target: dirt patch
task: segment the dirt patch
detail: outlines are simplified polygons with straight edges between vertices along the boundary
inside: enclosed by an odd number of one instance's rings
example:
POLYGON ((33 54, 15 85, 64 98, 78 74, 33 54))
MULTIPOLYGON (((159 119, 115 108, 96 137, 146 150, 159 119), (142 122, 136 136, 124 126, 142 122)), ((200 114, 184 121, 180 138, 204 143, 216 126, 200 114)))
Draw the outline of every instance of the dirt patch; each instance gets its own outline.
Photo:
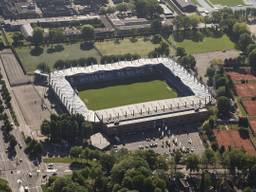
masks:
POLYGON ((42 98, 33 86, 34 85, 22 85, 24 86, 19 86, 13 87, 13 92, 15 96, 21 110, 23 114, 25 120, 32 130, 39 130, 41 124, 43 120, 48 119, 49 119, 51 114, 50 111, 49 112, 47 108, 42 107, 43 98, 42 100, 42 98))
POLYGON ((241 97, 251 97, 256 96, 256 83, 248 83, 244 84, 235 84, 234 86, 236 94, 241 97))
POLYGON ((238 81, 245 80, 252 81, 256 80, 256 76, 252 75, 254 74, 245 73, 231 72, 227 72, 225 73, 229 76, 232 81, 238 81))
POLYGON ((256 119, 253 119, 249 120, 250 129, 251 129, 253 134, 255 135, 256 133, 256 119))
POLYGON ((225 146, 223 147, 227 150, 230 147, 240 149, 242 148, 243 149, 249 154, 254 155, 256 154, 256 151, 248 136, 242 136, 238 130, 227 130, 229 131, 223 130, 216 130, 215 129, 214 134, 217 140, 219 146, 225 146))
POLYGON ((247 113, 247 114, 251 116, 256 115, 256 101, 254 100, 244 100, 243 99, 242 104, 244 107, 247 113))
POLYGON ((214 59, 219 59, 224 60, 226 58, 233 58, 239 56, 239 52, 235 50, 231 50, 224 52, 220 51, 204 53, 196 54, 193 55, 195 58, 197 62, 196 66, 197 66, 198 71, 198 75, 202 77, 205 81, 207 79, 203 76, 205 76, 207 69, 210 65, 210 61, 212 61, 214 59))

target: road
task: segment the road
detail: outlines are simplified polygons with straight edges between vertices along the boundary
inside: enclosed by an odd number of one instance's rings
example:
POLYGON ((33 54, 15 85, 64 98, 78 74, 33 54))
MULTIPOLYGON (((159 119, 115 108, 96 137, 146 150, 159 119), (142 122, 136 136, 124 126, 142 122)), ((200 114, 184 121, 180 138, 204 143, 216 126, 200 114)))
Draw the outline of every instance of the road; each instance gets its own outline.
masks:
POLYGON ((39 18, 25 19, 9 20, 5 20, 4 22, 5 24, 16 25, 21 25, 30 23, 44 23, 59 22, 76 21, 89 20, 96 19, 100 19, 100 16, 98 15, 82 15, 78 16, 71 16, 59 17, 39 18))
MULTIPOLYGON (((1 161, 2 161, 0 169, 1 169, 1 173, 8 181, 10 186, 14 192, 18 192, 21 185, 28 186, 31 192, 41 192, 42 190, 40 186, 41 182, 41 174, 37 174, 37 170, 41 168, 36 167, 28 158, 24 151, 23 151, 26 145, 24 141, 23 137, 21 133, 23 131, 28 132, 28 136, 31 131, 25 131, 30 128, 28 128, 23 117, 21 112, 14 97, 4 69, 1 60, 0 65, 1 73, 12 98, 11 102, 14 110, 17 116, 18 122, 19 120, 20 125, 19 127, 15 126, 12 132, 16 139, 19 144, 20 144, 21 148, 17 146, 16 148, 17 154, 15 159, 13 160, 8 159, 8 157, 5 151, 7 147, 3 140, 2 132, 0 135, 1 161), (17 181, 22 180, 22 182, 20 185, 17 181), (29 176, 29 173, 32 173, 32 177, 29 176)), ((9 112, 7 111, 5 112, 9 115, 9 119, 12 123, 12 119, 9 112)))

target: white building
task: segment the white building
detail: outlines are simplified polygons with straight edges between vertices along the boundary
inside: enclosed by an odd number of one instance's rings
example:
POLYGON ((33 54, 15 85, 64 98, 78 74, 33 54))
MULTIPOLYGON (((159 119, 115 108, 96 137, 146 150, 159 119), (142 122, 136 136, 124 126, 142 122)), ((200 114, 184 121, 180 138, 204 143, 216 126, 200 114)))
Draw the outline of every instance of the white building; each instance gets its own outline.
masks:
POLYGON ((25 38, 27 39, 33 36, 33 33, 34 31, 31 25, 29 23, 27 24, 23 24, 20 29, 20 30, 24 37, 25 38))

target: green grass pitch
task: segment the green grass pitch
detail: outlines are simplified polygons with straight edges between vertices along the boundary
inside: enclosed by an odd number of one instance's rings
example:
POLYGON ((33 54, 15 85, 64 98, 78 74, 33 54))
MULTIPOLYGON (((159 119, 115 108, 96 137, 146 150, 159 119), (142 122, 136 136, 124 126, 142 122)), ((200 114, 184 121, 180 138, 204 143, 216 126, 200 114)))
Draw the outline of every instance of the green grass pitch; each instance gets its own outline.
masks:
POLYGON ((240 5, 244 5, 244 4, 243 0, 209 0, 214 4, 219 4, 225 6, 233 6, 240 5))
POLYGON ((177 98, 177 92, 171 88, 165 81, 159 80, 154 80, 152 81, 138 82, 127 84, 123 84, 105 87, 97 89, 89 89, 81 91, 79 93, 80 98, 85 102, 88 108, 92 110, 96 110, 115 107, 120 106, 132 104, 144 102, 164 99, 177 98))

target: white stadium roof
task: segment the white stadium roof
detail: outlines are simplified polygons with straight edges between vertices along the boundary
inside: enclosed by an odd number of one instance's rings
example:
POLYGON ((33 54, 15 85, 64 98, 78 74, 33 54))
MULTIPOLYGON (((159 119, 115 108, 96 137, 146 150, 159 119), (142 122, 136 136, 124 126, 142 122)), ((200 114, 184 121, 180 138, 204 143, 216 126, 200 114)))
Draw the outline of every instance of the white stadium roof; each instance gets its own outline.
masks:
POLYGON ((110 64, 95 65, 84 67, 77 67, 55 71, 50 74, 50 85, 71 114, 78 113, 82 114, 85 118, 87 120, 91 122, 97 122, 101 119, 105 122, 112 122, 122 120, 155 115, 188 110, 199 108, 204 108, 206 104, 213 101, 210 93, 207 87, 200 82, 185 69, 170 58, 154 58, 152 59, 140 59, 132 61, 122 61, 110 64), (135 68, 147 65, 156 65, 161 64, 170 69, 174 75, 179 77, 182 82, 191 89, 194 94, 193 96, 181 97, 170 99, 161 100, 123 106, 95 111, 89 110, 87 107, 77 94, 65 77, 80 74, 92 74, 99 71, 110 71, 122 69, 129 67, 133 67, 135 68))

